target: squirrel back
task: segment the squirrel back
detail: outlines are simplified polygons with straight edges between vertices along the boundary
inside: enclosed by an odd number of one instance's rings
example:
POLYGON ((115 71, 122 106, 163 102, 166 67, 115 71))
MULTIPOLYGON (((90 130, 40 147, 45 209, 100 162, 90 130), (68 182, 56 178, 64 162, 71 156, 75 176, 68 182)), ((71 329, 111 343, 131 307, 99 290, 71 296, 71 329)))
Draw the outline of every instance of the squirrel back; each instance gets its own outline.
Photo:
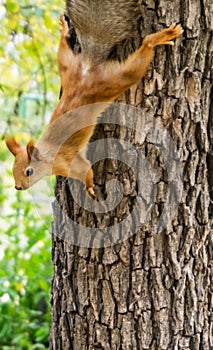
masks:
POLYGON ((99 63, 107 60, 112 50, 115 45, 132 36, 133 36, 136 29, 138 19, 141 14, 139 6, 138 0, 67 0, 66 2, 67 14, 77 34, 77 36, 81 46, 82 54, 93 62, 99 63))

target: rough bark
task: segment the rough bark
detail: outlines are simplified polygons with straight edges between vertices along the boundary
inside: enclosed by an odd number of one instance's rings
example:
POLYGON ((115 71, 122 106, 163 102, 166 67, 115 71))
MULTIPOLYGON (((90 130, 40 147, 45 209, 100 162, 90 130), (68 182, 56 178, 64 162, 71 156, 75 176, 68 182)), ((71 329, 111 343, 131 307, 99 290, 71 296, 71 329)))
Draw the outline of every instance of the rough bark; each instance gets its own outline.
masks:
MULTIPOLYGON (((123 183, 122 201, 112 210, 100 214, 83 209, 73 200, 70 189, 85 201, 83 188, 80 183, 62 178, 57 179, 56 190, 56 200, 53 206, 54 215, 53 232, 53 253, 54 275, 52 285, 52 322, 50 348, 56 350, 90 350, 99 349, 112 350, 141 349, 157 350, 182 349, 188 350, 213 349, 213 290, 212 285, 213 267, 212 263, 213 255, 213 106, 212 100, 213 82, 213 9, 211 0, 192 1, 172 0, 146 0, 141 3, 142 19, 138 35, 133 43, 127 43, 124 49, 118 48, 116 55, 122 57, 140 44, 140 37, 176 22, 180 22, 185 30, 182 38, 177 40, 174 47, 159 47, 156 51, 155 58, 145 79, 136 87, 127 92, 120 100, 138 107, 146 114, 148 113, 162 125, 161 141, 168 146, 168 135, 170 135, 177 149, 178 168, 183 168, 183 177, 178 177, 175 183, 176 169, 165 169, 165 154, 161 154, 156 144, 148 137, 138 137, 136 131, 144 126, 139 116, 134 115, 133 129, 128 129, 110 124, 97 126, 94 139, 107 139, 111 137, 128 140, 135 146, 134 151, 124 147, 128 164, 134 163, 138 148, 148 161, 155 176, 150 180, 150 172, 146 173, 147 167, 139 175, 143 177, 145 212, 151 203, 151 211, 144 225, 137 230, 133 223, 138 222, 138 213, 132 214, 137 198, 138 185, 132 170, 122 161, 108 159, 101 161, 94 165, 96 189, 98 198, 106 199, 107 190, 105 185, 109 180, 117 179, 123 183), (114 243, 105 244, 100 248, 95 248, 95 240, 103 237, 104 229, 114 225, 116 234, 122 238, 114 243), (162 212, 168 212, 178 197, 178 206, 167 226, 157 230, 155 223, 159 221, 162 212), (81 229, 77 230, 73 222, 81 223, 83 227, 99 228, 92 236, 85 234, 85 240, 79 240, 81 229), (125 232, 116 232, 117 228, 116 224, 125 219, 125 232), (150 187, 154 184, 156 190, 153 197, 150 187)), ((118 195, 116 183, 107 197, 111 204, 118 195)))

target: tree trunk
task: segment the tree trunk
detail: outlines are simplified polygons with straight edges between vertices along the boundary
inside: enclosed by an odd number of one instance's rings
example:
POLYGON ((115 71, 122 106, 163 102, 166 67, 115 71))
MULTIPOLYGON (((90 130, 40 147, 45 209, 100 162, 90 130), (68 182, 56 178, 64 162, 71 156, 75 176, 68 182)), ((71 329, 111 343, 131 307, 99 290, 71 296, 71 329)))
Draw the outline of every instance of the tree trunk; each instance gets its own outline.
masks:
POLYGON ((205 350, 213 349, 213 291, 212 286, 213 180, 213 104, 211 100, 213 75, 212 67, 213 63, 213 12, 211 0, 194 1, 168 0, 146 0, 141 2, 142 22, 133 42, 127 42, 124 48, 118 47, 115 55, 121 57, 139 46, 141 37, 177 22, 181 23, 184 29, 184 35, 176 41, 174 47, 159 46, 145 79, 137 86, 128 91, 119 101, 136 106, 137 110, 132 107, 115 106, 102 117, 93 137, 89 153, 91 161, 95 162, 103 151, 105 158, 94 164, 97 200, 88 199, 82 185, 77 181, 58 177, 56 185, 56 200, 53 206, 54 215, 53 232, 53 254, 54 274, 52 286, 52 320, 50 348, 56 350, 92 350, 96 349, 115 350, 138 349, 142 350, 179 349, 205 350), (109 122, 119 114, 119 126, 109 122), (122 139, 119 147, 110 138, 122 139), (123 189, 119 186, 118 181, 122 183, 123 189), (114 151, 115 159, 111 159, 114 151))

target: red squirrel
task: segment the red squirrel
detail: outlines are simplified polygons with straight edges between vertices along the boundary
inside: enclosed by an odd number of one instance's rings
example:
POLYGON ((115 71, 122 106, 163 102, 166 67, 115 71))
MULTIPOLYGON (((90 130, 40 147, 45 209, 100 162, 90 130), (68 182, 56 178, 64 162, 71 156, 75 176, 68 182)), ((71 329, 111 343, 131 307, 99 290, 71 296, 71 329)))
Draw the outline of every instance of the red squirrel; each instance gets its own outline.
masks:
MULTIPOLYGON (((83 128, 68 138, 58 151, 55 159, 50 161, 45 155, 49 150, 51 153, 51 142, 48 144, 48 138, 51 133, 51 124, 65 113, 74 110, 79 107, 94 104, 98 102, 112 102, 134 84, 138 83, 145 74, 154 54, 154 48, 159 45, 174 45, 172 40, 180 36, 183 32, 181 25, 173 24, 168 28, 153 34, 146 36, 140 48, 130 55, 124 62, 112 61, 99 62, 98 60, 92 62, 86 55, 84 51, 75 55, 70 48, 67 40, 70 36, 69 27, 62 13, 59 22, 61 26, 61 35, 58 53, 58 66, 61 79, 62 95, 60 100, 52 115, 51 119, 46 130, 46 140, 47 148, 45 153, 40 148, 39 142, 35 143, 31 139, 25 148, 12 137, 7 137, 6 142, 7 146, 15 157, 13 171, 15 182, 15 188, 18 190, 25 190, 42 178, 47 175, 59 175, 78 179, 84 183, 90 196, 94 195, 93 171, 89 162, 86 158, 85 148, 89 141, 95 127, 95 122, 100 114, 100 111, 96 111, 96 115, 91 112, 91 122, 89 113, 87 116, 89 126, 83 128)), ((54 143, 54 134, 51 139, 54 143)), ((106 108, 103 103, 103 110, 106 108)), ((72 118, 72 112, 69 117, 72 118)))

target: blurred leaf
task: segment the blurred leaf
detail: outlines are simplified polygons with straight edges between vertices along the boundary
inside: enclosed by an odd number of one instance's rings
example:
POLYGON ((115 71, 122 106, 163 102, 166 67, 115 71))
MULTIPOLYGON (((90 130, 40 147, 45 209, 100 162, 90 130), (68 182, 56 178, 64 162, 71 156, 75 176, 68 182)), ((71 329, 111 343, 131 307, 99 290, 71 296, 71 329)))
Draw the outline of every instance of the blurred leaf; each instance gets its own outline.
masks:
POLYGON ((18 12, 19 10, 19 5, 16 3, 18 2, 10 1, 7 0, 6 4, 6 8, 8 12, 18 12))
POLYGON ((44 10, 42 8, 38 7, 35 8, 35 13, 37 18, 43 18, 44 16, 44 10))
MULTIPOLYGON (((0 258, 1 262, 0 277, 0 350, 17 350, 48 349, 48 344, 50 321, 49 303, 50 297, 50 284, 53 271, 51 261, 51 236, 49 231, 52 218, 47 215, 36 212, 28 191, 22 192, 14 190, 14 180, 12 176, 12 165, 14 158, 7 149, 4 141, 1 141, 0 154, 0 204, 1 208, 0 229, 0 258)), ((1 59, 0 74, 1 78, 0 89, 1 97, 0 101, 1 113, 1 140, 8 134, 16 135, 17 140, 24 144, 34 135, 35 140, 42 132, 58 100, 58 95, 60 88, 60 81, 57 69, 56 58, 60 32, 58 22, 59 15, 64 9, 64 0, 52 1, 36 0, 32 2, 25 0, 20 1, 8 0, 1 7, 7 11, 3 12, 0 23, 0 53, 1 59), (19 116, 21 97, 25 94, 36 94, 42 97, 38 108, 31 108, 31 114, 24 119, 19 116)))

